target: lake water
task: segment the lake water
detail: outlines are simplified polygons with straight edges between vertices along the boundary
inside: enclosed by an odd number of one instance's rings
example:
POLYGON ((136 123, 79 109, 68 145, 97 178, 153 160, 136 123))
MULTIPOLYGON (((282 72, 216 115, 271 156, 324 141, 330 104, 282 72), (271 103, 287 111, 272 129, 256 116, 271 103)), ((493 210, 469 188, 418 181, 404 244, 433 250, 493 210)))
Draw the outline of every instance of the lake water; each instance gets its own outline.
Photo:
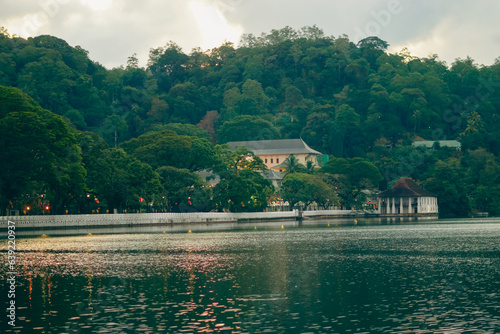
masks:
MULTIPOLYGON (((478 220, 432 221, 423 223, 359 221, 346 225, 334 220, 304 223, 246 225, 227 231, 163 233, 159 232, 126 234, 16 238, 16 327, 8 326, 7 311, 2 311, 0 329, 5 333, 336 333, 498 333, 500 329, 500 219, 482 219, 478 220)), ((7 239, 0 240, 1 259, 0 306, 4 310, 8 307, 7 260, 7 239)))

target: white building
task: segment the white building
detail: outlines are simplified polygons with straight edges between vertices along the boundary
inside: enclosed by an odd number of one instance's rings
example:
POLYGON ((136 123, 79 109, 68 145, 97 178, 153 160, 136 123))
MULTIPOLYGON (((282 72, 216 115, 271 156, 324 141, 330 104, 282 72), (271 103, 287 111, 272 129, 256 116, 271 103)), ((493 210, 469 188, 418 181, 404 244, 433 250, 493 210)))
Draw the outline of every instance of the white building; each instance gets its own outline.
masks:
POLYGON ((437 197, 433 194, 421 188, 410 178, 400 178, 392 188, 378 194, 378 209, 380 214, 395 215, 433 214, 438 215, 438 204, 437 197))
POLYGON ((244 147, 251 151, 262 160, 268 169, 271 169, 277 172, 284 172, 285 170, 284 162, 290 155, 294 155, 299 163, 306 167, 308 161, 312 162, 315 167, 320 167, 328 162, 328 156, 321 153, 311 148, 301 139, 281 139, 279 140, 242 141, 236 142, 229 142, 227 143, 233 151, 240 147, 244 147))
POLYGON ((418 140, 413 142, 413 146, 418 147, 434 148, 436 144, 440 147, 447 147, 459 150, 461 149, 461 144, 459 141, 455 140, 451 140, 431 141, 418 140))

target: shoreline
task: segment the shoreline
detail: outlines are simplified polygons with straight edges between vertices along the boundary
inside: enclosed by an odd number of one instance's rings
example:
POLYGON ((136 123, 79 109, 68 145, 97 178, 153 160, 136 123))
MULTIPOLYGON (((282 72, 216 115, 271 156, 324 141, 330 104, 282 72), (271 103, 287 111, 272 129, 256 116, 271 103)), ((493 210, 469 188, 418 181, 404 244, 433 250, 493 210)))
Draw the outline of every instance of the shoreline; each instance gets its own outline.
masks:
POLYGON ((121 228, 157 226, 171 227, 180 225, 234 223, 232 224, 255 223, 269 221, 299 221, 315 219, 376 218, 411 218, 415 217, 438 218, 437 215, 418 214, 414 215, 383 215, 371 212, 348 210, 327 210, 305 211, 293 210, 295 211, 269 212, 237 213, 205 212, 187 213, 144 213, 122 214, 102 214, 35 216, 7 216, 0 218, 0 228, 7 227, 8 221, 15 222, 16 229, 29 230, 64 230, 92 228, 121 228))

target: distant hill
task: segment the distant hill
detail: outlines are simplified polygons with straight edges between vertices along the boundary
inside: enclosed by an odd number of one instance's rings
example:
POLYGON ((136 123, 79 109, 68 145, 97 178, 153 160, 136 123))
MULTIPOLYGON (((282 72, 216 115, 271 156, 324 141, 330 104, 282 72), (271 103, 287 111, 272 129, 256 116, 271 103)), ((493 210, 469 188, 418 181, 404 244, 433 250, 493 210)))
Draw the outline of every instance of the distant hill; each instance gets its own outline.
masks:
POLYGON ((322 30, 314 26, 296 31, 288 27, 258 36, 244 35, 239 48, 227 43, 204 53, 199 49, 186 55, 173 41, 165 46, 151 49, 148 68, 140 68, 134 55, 125 66, 108 70, 88 58, 88 52, 78 46, 73 47, 57 37, 46 36, 24 39, 9 36, 5 29, 0 37, 0 85, 17 87, 30 96, 44 108, 65 116, 79 129, 95 131, 112 144, 117 131, 119 142, 134 138, 164 123, 187 123, 212 129, 214 138, 224 124, 241 115, 250 115, 270 122, 269 132, 273 138, 303 138, 311 147, 325 153, 346 157, 365 156, 381 139, 394 144, 408 142, 416 135, 427 140, 461 139, 465 148, 484 147, 496 155, 500 153, 500 131, 498 127, 500 64, 478 67, 471 58, 458 59, 452 64, 445 64, 435 55, 424 58, 413 57, 409 53, 387 54, 388 43, 376 37, 368 37, 355 44, 345 35, 337 37, 325 36, 322 30), (482 136, 466 136, 481 128, 482 136))

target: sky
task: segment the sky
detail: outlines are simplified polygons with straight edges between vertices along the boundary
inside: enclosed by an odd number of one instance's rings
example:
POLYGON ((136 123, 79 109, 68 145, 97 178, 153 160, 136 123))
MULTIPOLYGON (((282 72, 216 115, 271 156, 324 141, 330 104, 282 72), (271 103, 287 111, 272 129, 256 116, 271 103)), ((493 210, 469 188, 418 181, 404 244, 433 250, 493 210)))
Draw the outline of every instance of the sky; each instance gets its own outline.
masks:
POLYGON ((315 25, 322 29, 326 35, 335 37, 345 34, 355 43, 368 36, 376 36, 389 43, 389 53, 397 53, 406 46, 413 56, 426 57, 435 53, 450 66, 456 58, 472 57, 477 64, 492 65, 500 55, 500 0, 325 0, 108 0, 0 0, 0 25, 8 29, 9 33, 19 35, 24 38, 47 34, 63 39, 73 46, 78 45, 88 51, 91 59, 109 68, 125 65, 128 57, 136 53, 142 67, 146 65, 150 49, 164 46, 170 41, 176 42, 188 55, 196 47, 206 50, 219 46, 226 41, 234 42, 237 47, 242 34, 249 33, 256 35, 289 26, 295 29, 315 25))

